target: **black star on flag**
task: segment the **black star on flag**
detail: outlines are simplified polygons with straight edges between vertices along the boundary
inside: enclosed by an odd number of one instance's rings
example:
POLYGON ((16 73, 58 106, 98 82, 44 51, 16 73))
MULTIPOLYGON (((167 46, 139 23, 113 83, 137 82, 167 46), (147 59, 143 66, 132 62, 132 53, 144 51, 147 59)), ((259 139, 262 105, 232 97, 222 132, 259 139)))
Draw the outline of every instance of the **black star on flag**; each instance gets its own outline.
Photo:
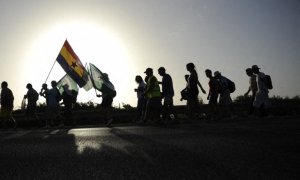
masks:
POLYGON ((72 62, 71 66, 75 69, 76 65, 77 66, 76 62, 72 62))

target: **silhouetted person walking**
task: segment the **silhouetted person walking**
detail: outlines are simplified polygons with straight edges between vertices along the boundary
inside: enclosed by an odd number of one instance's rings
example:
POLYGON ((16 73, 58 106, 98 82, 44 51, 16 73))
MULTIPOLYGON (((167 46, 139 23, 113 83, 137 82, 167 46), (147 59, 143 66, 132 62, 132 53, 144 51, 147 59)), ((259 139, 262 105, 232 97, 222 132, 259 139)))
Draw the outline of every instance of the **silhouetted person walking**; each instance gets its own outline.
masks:
POLYGON ((209 90, 207 98, 208 101, 209 99, 208 105, 209 103, 209 111, 212 120, 214 120, 218 118, 219 113, 217 103, 220 90, 220 85, 218 80, 212 75, 212 71, 210 69, 206 69, 205 72, 206 75, 209 79, 208 86, 209 84, 209 90))
MULTIPOLYGON (((73 91, 69 89, 69 85, 68 84, 64 84, 66 85, 63 85, 62 100, 63 100, 62 104, 64 104, 64 114, 63 114, 65 119, 73 125, 75 125, 76 124, 74 120, 73 119, 73 109, 74 97, 75 95, 73 91)), ((66 122, 62 121, 62 125, 66 124, 64 123, 66 122)), ((75 92, 76 94, 76 91, 75 92)))
POLYGON ((180 101, 187 100, 188 97, 187 92, 188 83, 189 75, 188 74, 184 76, 186 83, 186 84, 185 88, 180 91, 181 95, 180 101))
POLYGON ((147 82, 146 90, 145 90, 144 94, 147 98, 146 110, 144 115, 143 122, 145 122, 151 119, 152 120, 156 123, 160 122, 160 114, 162 105, 161 102, 161 94, 160 89, 157 78, 153 75, 153 69, 148 67, 144 73, 146 73, 148 81, 147 82))
POLYGON ((48 88, 46 83, 42 84, 42 87, 40 92, 39 95, 45 98, 46 102, 46 106, 48 103, 48 97, 47 97, 49 89, 48 88))
POLYGON ((39 95, 45 98, 46 106, 44 110, 44 115, 43 119, 44 123, 42 124, 45 124, 45 127, 48 127, 48 123, 47 125, 48 120, 47 120, 49 116, 49 106, 48 108, 49 96, 48 98, 49 91, 48 87, 46 83, 43 83, 39 95))
POLYGON ((39 100, 39 95, 36 90, 32 87, 32 84, 28 83, 26 86, 26 87, 28 90, 26 94, 25 96, 24 94, 24 99, 27 99, 27 106, 25 116, 26 114, 27 119, 34 118, 34 119, 39 127, 41 125, 38 117, 36 113, 37 104, 38 98, 39 100))
POLYGON ((47 108, 48 106, 48 116, 46 122, 46 128, 48 128, 50 124, 50 126, 54 126, 54 125, 60 116, 59 111, 59 101, 61 100, 61 96, 57 87, 57 85, 56 81, 51 81, 51 84, 52 88, 47 92, 46 98, 47 96, 46 101, 48 98, 47 108))
POLYGON ((5 81, 4 80, 1 84, 1 88, 2 88, 1 92, 1 96, 0 103, 1 104, 0 115, 2 123, 5 129, 7 127, 7 123, 11 121, 12 122, 14 123, 14 128, 17 127, 17 123, 15 119, 14 119, 12 115, 13 107, 14 97, 12 92, 8 87, 8 83, 5 81))
POLYGON ((254 110, 254 106, 253 105, 255 98, 255 96, 258 90, 257 84, 256 77, 253 73, 252 69, 251 68, 247 68, 246 71, 246 73, 249 77, 249 85, 250 83, 248 90, 244 95, 244 96, 248 96, 249 93, 252 92, 250 107, 249 106, 248 115, 249 115, 253 114, 254 110))
POLYGON ((175 120, 175 116, 174 109, 173 100, 174 92, 173 83, 172 79, 170 75, 166 73, 166 71, 164 67, 160 67, 158 70, 158 73, 161 77, 162 75, 162 81, 158 83, 162 85, 162 91, 161 96, 162 94, 162 99, 164 99, 162 112, 162 116, 163 120, 168 120, 169 118, 172 122, 173 121, 175 120))
POLYGON ((233 117, 233 113, 232 100, 230 94, 229 79, 221 75, 222 74, 218 71, 217 70, 214 74, 215 78, 219 81, 220 87, 220 91, 219 104, 221 109, 221 113, 226 117, 233 117))
POLYGON ((267 108, 271 105, 268 94, 269 92, 268 88, 265 81, 266 75, 258 70, 260 69, 257 65, 253 65, 252 68, 253 73, 257 76, 257 81, 258 91, 255 96, 254 103, 253 101, 253 106, 258 109, 259 109, 261 117, 267 116, 268 114, 266 108, 267 108))
POLYGON ((110 127, 113 122, 113 118, 111 117, 111 113, 113 106, 112 108, 113 99, 116 95, 116 90, 115 92, 113 84, 110 81, 108 75, 109 74, 103 73, 103 78, 106 88, 109 86, 112 87, 106 90, 101 91, 102 93, 101 95, 97 95, 97 97, 102 97, 101 108, 103 110, 102 113, 103 113, 106 120, 107 120, 106 125, 108 127, 110 127))
POLYGON ((144 95, 143 94, 145 90, 146 86, 146 85, 143 80, 141 76, 137 75, 135 78, 135 80, 138 85, 139 86, 135 89, 134 90, 137 94, 137 100, 138 98, 137 105, 137 111, 135 120, 136 122, 140 121, 143 117, 143 113, 145 110, 146 103, 146 99, 144 95))
POLYGON ((198 114, 199 108, 199 104, 198 93, 199 95, 198 84, 204 94, 206 94, 205 90, 203 88, 198 79, 198 75, 196 71, 195 66, 193 63, 188 63, 186 66, 187 71, 191 72, 190 73, 190 75, 188 79, 187 92, 187 100, 188 114, 191 119, 194 119, 199 117, 199 112, 198 114))

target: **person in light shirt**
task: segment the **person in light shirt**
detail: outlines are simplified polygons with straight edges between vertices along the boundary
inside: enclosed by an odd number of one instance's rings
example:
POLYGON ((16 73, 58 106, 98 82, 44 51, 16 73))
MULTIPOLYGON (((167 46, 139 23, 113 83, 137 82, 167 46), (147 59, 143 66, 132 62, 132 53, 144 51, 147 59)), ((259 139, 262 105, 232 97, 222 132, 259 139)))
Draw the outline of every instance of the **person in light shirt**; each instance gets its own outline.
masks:
POLYGON ((255 99, 255 98, 258 88, 257 86, 256 75, 254 75, 252 70, 251 68, 247 68, 246 71, 246 73, 249 77, 249 86, 248 90, 244 95, 244 96, 248 96, 249 93, 252 92, 251 101, 249 109, 248 114, 249 115, 253 114, 254 110, 253 103, 255 99))
POLYGON ((269 98, 269 91, 265 82, 264 83, 265 75, 263 72, 260 72, 260 68, 256 65, 253 65, 251 69, 256 76, 257 78, 257 82, 258 90, 255 96, 254 103, 253 101, 253 106, 260 111, 260 116, 263 117, 264 117, 268 115, 267 108, 269 108, 271 104, 269 98))

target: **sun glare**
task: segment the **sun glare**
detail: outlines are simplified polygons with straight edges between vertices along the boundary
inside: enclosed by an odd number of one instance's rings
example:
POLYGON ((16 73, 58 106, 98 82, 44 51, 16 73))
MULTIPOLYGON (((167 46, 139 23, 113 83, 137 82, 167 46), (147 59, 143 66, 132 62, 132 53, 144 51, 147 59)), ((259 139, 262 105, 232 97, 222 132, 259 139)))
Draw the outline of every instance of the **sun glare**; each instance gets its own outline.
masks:
MULTIPOLYGON (((118 95, 115 99, 114 104, 115 106, 122 102, 126 102, 127 100, 121 98, 129 96, 125 89, 127 85, 126 82, 133 80, 130 77, 131 67, 126 48, 122 39, 118 34, 105 27, 101 27, 96 24, 85 22, 77 22, 59 23, 45 29, 39 36, 38 35, 30 48, 26 50, 26 65, 28 68, 31 73, 29 78, 34 85, 35 83, 38 90, 40 86, 45 80, 53 64, 55 64, 47 81, 48 86, 51 80, 59 80, 65 73, 59 65, 58 63, 55 63, 56 58, 65 40, 67 39, 75 52, 78 56, 83 64, 92 63, 98 67, 103 72, 108 73, 109 77, 117 90, 118 95)), ((101 102, 95 96, 95 92, 93 89, 86 93, 82 88, 77 99, 82 102, 93 101, 97 103, 101 102)))

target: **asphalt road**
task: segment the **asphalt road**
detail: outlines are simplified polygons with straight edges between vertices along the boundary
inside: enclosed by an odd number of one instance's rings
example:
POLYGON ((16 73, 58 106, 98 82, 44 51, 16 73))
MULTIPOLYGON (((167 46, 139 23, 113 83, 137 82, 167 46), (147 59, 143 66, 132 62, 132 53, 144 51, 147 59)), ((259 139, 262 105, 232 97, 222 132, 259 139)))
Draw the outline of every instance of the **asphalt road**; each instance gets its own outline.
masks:
POLYGON ((124 126, 118 125, 111 128, 101 127, 89 127, 69 129, 18 129, 0 130, 0 179, 122 179, 143 180, 166 179, 174 180, 205 179, 283 179, 287 180, 300 179, 300 120, 296 118, 284 118, 280 119, 237 120, 233 122, 203 123, 190 123, 161 127, 128 125, 124 126))

